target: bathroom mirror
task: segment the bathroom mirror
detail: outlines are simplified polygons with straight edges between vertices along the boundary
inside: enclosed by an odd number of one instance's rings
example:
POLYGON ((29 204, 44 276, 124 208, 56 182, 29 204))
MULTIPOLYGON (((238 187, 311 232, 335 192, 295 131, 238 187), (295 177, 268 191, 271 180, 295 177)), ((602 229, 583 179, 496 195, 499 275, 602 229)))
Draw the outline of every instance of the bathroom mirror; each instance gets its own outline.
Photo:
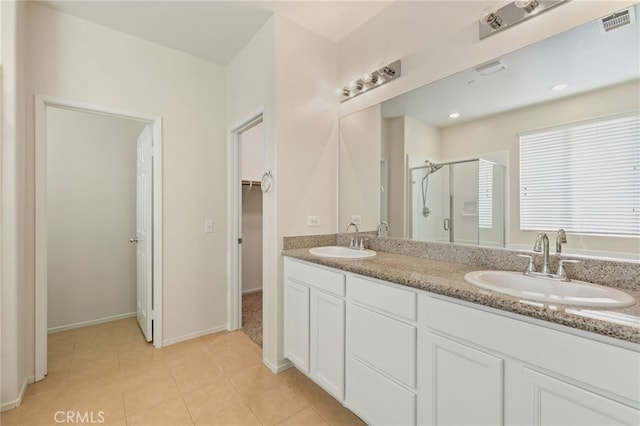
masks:
MULTIPOLYGON (((389 236, 414 240, 448 242, 518 249, 531 248, 537 232, 544 231, 555 237, 556 227, 533 229, 521 225, 521 197, 526 190, 520 183, 520 135, 632 112, 637 116, 640 109, 640 27, 636 20, 640 6, 627 8, 628 23, 607 31, 604 18, 597 20, 391 99, 340 119, 339 186, 339 230, 343 232, 349 222, 357 222, 361 231, 375 231, 382 220, 389 223, 389 236)), ((637 228, 630 235, 616 236, 601 232, 569 232, 563 252, 640 260, 640 189, 633 196, 617 201, 628 204, 637 228)), ((636 188, 640 188, 640 157, 632 166, 637 173, 636 188)), ((560 162, 553 167, 562 171, 567 165, 560 162)))

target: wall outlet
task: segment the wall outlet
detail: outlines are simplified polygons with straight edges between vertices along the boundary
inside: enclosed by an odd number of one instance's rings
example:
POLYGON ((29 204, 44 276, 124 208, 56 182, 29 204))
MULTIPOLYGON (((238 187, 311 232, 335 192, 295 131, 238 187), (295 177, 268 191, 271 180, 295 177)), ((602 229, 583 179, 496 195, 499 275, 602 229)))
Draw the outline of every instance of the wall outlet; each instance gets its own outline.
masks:
POLYGON ((357 225, 361 224, 361 216, 359 215, 352 215, 351 218, 351 222, 352 222, 357 225))
POLYGON ((308 226, 316 227, 320 226, 320 216, 308 216, 307 221, 308 226))
POLYGON ((213 220, 205 220, 204 232, 207 233, 211 233, 214 231, 214 227, 213 220))

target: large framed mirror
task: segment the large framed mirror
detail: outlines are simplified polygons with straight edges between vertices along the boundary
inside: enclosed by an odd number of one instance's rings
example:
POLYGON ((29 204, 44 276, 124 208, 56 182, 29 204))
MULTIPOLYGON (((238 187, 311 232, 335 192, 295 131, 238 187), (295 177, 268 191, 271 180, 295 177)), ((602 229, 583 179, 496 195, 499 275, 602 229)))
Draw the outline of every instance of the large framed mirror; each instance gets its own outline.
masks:
POLYGON ((360 231, 376 231, 382 221, 389 223, 389 236, 408 239, 521 249, 531 248, 538 232, 548 232, 553 239, 560 227, 568 233, 562 252, 640 260, 640 26, 635 18, 640 12, 640 4, 623 11, 627 23, 607 29, 602 18, 344 117, 340 118, 339 187, 339 227, 342 232, 351 221, 359 224, 360 231))

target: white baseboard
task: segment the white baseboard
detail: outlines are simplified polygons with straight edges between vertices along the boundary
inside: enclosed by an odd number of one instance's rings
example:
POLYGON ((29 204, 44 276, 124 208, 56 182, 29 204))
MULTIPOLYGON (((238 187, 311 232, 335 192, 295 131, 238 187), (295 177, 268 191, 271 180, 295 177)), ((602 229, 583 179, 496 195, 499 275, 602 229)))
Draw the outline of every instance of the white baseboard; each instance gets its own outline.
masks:
POLYGON ((18 395, 18 398, 12 401, 4 402, 0 404, 0 412, 2 412, 13 409, 19 407, 22 403, 28 384, 33 383, 35 378, 34 376, 29 376, 25 378, 25 379, 18 395))
POLYGON ((248 294, 262 291, 263 289, 261 286, 260 288, 245 290, 242 291, 242 294, 248 294))
POLYGON ((287 360, 283 363, 279 365, 275 365, 270 363, 264 359, 263 358, 263 363, 269 370, 275 374, 278 374, 291 368, 294 366, 291 362, 287 360))
POLYGON ((137 315, 136 311, 131 313, 129 313, 105 317, 101 318, 67 325, 48 328, 47 333, 51 334, 74 329, 90 326, 113 321, 119 320, 136 316, 137 315))
POLYGON ((227 326, 225 325, 216 327, 181 336, 165 340, 163 340, 163 347, 175 344, 181 342, 199 337, 210 334, 219 333, 217 332, 227 331, 227 326))

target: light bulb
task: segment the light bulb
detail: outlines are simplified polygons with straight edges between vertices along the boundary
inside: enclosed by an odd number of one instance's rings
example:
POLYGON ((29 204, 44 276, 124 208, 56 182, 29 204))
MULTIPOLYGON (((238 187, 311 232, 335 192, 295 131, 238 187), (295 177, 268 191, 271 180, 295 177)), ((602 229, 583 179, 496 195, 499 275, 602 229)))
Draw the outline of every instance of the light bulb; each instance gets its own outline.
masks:
POLYGON ((487 25, 494 29, 499 29, 502 25, 502 18, 498 15, 496 11, 493 7, 489 6, 482 11, 480 19, 480 24, 487 25))
POLYGON ((539 4, 538 0, 515 0, 514 3, 518 8, 524 8, 527 13, 531 13, 532 11, 536 9, 539 4))
POLYGON ((458 118, 459 116, 460 118, 460 113, 458 112, 453 112, 449 114, 449 118, 454 119, 458 118))

